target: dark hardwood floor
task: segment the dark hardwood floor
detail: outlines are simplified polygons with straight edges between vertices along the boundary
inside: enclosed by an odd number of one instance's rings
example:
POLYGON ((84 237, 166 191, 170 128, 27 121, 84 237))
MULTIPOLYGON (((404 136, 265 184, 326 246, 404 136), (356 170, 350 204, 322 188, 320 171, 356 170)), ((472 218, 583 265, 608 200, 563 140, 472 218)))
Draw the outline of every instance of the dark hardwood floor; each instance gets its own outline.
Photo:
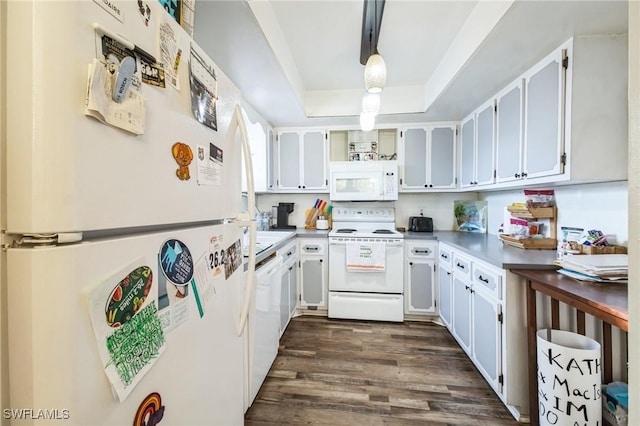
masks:
POLYGON ((518 424, 445 328, 432 323, 418 322, 393 323, 328 319, 323 317, 302 316, 292 319, 281 341, 279 353, 257 397, 245 416, 245 425, 298 425, 305 424, 350 425, 513 425, 518 424))

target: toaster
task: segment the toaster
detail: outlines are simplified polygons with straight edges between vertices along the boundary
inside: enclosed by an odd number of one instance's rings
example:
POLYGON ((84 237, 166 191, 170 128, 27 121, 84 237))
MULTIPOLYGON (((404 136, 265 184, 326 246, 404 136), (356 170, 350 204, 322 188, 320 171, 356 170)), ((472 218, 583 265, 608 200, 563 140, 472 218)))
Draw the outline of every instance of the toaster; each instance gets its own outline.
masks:
POLYGON ((413 216, 409 218, 409 223, 408 230, 411 232, 433 232, 433 223, 432 218, 428 217, 420 216, 413 216))

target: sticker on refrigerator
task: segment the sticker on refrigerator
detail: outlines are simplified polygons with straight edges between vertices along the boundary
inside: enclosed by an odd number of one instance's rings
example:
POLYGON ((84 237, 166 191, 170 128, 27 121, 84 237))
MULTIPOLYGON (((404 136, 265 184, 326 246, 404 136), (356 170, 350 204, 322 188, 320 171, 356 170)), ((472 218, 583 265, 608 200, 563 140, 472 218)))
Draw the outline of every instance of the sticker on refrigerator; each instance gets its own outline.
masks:
POLYGON ((197 177, 199 185, 214 185, 218 186, 222 185, 223 159, 223 150, 219 148, 212 143, 210 143, 208 149, 204 146, 200 145, 197 146, 197 177))
MULTIPOLYGON (((153 276, 148 259, 140 258, 104 280, 88 291, 90 317, 104 371, 119 401, 124 401, 146 373, 150 370, 159 356, 164 352, 166 345, 162 328, 157 312, 157 286, 152 286, 153 276), (125 312, 131 308, 131 304, 137 305, 132 316, 115 329, 112 325, 118 317, 118 311, 122 308, 125 312), (147 290, 146 297, 140 298, 138 290, 147 290), (132 286, 137 290, 119 291, 126 284, 127 289, 132 286), (112 310, 105 314, 105 305, 112 310)), ((129 317, 126 312, 123 318, 129 317)))
MULTIPOLYGON (((163 331, 167 333, 184 323, 188 320, 189 316, 188 301, 189 287, 184 285, 176 285, 167 279, 161 272, 158 276, 158 313, 161 323, 163 331)), ((162 270, 160 258, 160 253, 157 257, 158 266, 158 270, 162 270)))
POLYGON ((120 22, 124 23, 124 11, 122 11, 118 5, 118 2, 114 0, 94 0, 94 2, 100 6, 106 11, 120 22))
POLYGON ((138 0, 137 2, 138 6, 138 11, 141 17, 144 24, 148 27, 151 19, 151 10, 147 2, 143 2, 142 0, 138 0))
POLYGON ((160 61, 163 63, 165 72, 166 81, 177 90, 180 90, 179 77, 179 68, 181 55, 182 51, 179 47, 179 41, 178 36, 170 23, 165 21, 160 23, 158 31, 161 57, 160 61))
POLYGON ((142 82, 150 85, 158 87, 165 88, 165 76, 163 64, 153 63, 154 64, 147 62, 144 58, 140 58, 141 70, 141 74, 142 82))
POLYGON ((210 260, 209 253, 204 253, 197 262, 195 268, 195 275, 192 281, 192 289, 200 317, 204 317, 204 310, 207 303, 215 292, 214 283, 214 274, 210 260))
POLYGON ((158 392, 153 392, 146 397, 141 403, 138 408, 133 422, 133 426, 155 426, 162 420, 165 408, 162 404, 161 396, 158 392))
POLYGON ((176 170, 176 176, 181 180, 189 180, 190 178, 189 166, 193 159, 193 153, 191 149, 187 144, 180 142, 176 142, 172 147, 172 154, 176 162, 180 166, 176 170))
POLYGON ((189 66, 189 74, 192 112, 197 120, 201 123, 217 131, 217 116, 216 112, 217 92, 217 79, 215 71, 212 64, 207 61, 205 55, 197 51, 196 47, 192 43, 191 48, 191 54, 189 66))
POLYGON ((175 239, 169 239, 162 244, 160 253, 162 270, 167 279, 177 285, 187 285, 193 276, 194 266, 192 257, 190 251, 184 243, 175 239))
POLYGON ((149 266, 140 266, 131 272, 118 283, 112 291, 105 307, 105 312, 107 324, 113 328, 117 328, 129 321, 140 309, 143 305, 150 292, 153 281, 153 274, 149 266))
POLYGON ((239 267, 242 263, 242 252, 241 241, 239 238, 234 244, 229 247, 224 251, 223 260, 225 272, 225 279, 228 279, 239 267))

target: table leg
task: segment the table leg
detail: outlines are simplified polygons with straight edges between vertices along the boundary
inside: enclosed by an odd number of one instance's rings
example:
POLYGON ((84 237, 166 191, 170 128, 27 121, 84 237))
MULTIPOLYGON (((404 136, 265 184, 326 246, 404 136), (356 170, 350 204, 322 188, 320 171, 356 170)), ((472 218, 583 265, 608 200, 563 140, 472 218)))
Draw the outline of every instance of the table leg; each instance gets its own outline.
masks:
POLYGON ((551 298, 551 308, 552 326, 551 328, 555 330, 559 330, 560 329, 559 308, 559 301, 556 299, 551 298))
POLYGON ((603 358, 602 362, 603 366, 603 382, 606 384, 611 383, 612 379, 612 333, 611 324, 603 322, 602 326, 603 330, 603 334, 602 338, 603 344, 603 358))
POLYGON ((576 309, 577 329, 577 333, 582 335, 584 336, 586 332, 585 327, 585 314, 583 311, 577 310, 576 309))
POLYGON ((527 280, 526 296, 527 308, 527 326, 528 348, 528 365, 529 387, 529 401, 530 423, 533 426, 538 426, 538 400, 537 377, 537 351, 536 332, 537 328, 536 309, 536 293, 532 286, 531 280, 527 280))

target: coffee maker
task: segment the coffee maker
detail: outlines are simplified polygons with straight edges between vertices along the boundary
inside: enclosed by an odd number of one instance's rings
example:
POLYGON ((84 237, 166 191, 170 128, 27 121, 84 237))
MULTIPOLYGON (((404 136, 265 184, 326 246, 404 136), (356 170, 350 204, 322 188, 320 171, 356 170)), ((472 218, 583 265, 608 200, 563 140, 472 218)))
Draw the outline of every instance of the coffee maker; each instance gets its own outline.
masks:
POLYGON ((293 225, 288 225, 289 214, 294 211, 294 203, 281 203, 277 207, 277 218, 276 229, 294 229, 297 227, 293 225))

